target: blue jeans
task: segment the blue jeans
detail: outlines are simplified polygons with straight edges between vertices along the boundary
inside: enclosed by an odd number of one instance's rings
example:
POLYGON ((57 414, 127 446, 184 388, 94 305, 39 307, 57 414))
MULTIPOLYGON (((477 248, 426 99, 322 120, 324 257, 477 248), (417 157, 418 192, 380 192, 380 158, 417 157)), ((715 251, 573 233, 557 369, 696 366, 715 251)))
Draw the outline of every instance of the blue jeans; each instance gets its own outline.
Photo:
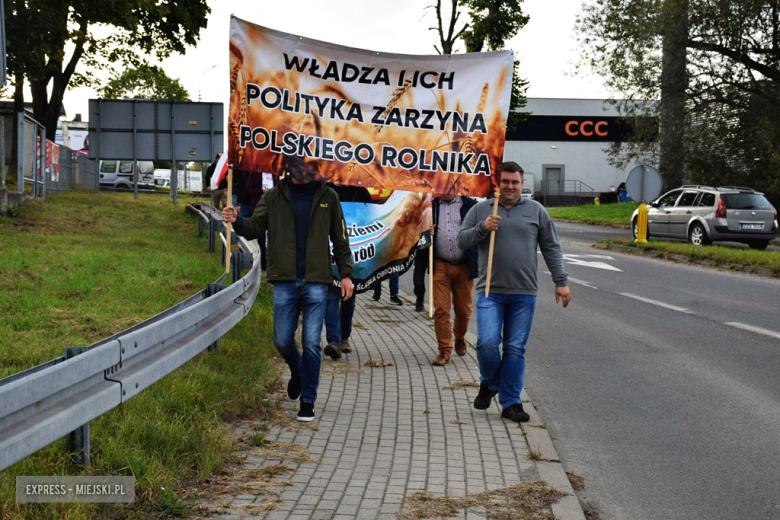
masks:
MULTIPOLYGON (((400 284, 399 276, 394 276, 390 278, 389 277, 390 296, 397 296, 399 292, 399 288, 400 284)), ((376 282, 372 287, 374 288, 374 292, 381 295, 381 282, 376 282)))
POLYGON ((302 377, 301 402, 315 403, 316 399, 321 365, 321 352, 320 339, 326 306, 328 285, 319 283, 307 283, 302 278, 294 282, 274 282, 274 341, 277 349, 286 362, 293 377, 302 377), (302 338, 303 354, 299 351, 295 341, 295 335, 301 310, 303 314, 302 338))
POLYGON ((325 315, 326 339, 328 343, 336 343, 340 347, 342 341, 346 341, 350 338, 352 330, 352 320, 354 315, 356 304, 356 296, 354 295, 348 300, 342 302, 341 295, 341 288, 330 286, 328 290, 328 294, 327 307, 325 315))
POLYGON ((498 390, 500 405, 505 408, 521 401, 525 367, 525 348, 530 335, 536 304, 536 296, 501 294, 491 293, 487 299, 483 293, 478 293, 477 304, 477 315, 478 337, 476 348, 482 382, 487 384, 492 391, 498 390), (498 349, 503 340, 503 353, 498 349))
POLYGON ((240 212, 240 216, 244 218, 248 218, 252 216, 253 212, 253 209, 252 209, 250 204, 242 204, 241 207, 240 212))

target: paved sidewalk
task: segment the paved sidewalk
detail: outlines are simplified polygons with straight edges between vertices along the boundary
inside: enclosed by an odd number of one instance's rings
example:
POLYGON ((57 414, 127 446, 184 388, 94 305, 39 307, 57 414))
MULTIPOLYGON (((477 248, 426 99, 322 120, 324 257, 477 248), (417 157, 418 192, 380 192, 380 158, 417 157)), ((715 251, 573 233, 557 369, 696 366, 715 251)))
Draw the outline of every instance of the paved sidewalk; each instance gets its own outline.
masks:
MULTIPOLYGON (((432 367, 431 362, 437 351, 432 319, 415 311, 410 300, 402 307, 389 305, 386 294, 380 302, 373 302, 368 293, 359 296, 352 340, 353 352, 335 363, 325 358, 316 406, 317 426, 296 428, 273 427, 266 436, 267 440, 307 447, 313 462, 297 463, 280 457, 249 457, 245 464, 254 469, 282 463, 295 471, 288 486, 277 489, 282 501, 274 511, 264 511, 250 504, 268 503, 268 495, 247 493, 235 497, 234 505, 248 505, 245 511, 233 506, 225 517, 245 517, 273 519, 356 519, 397 518, 405 497, 417 492, 458 497, 543 479, 559 490, 573 494, 548 435, 531 403, 524 404, 531 415, 527 439, 518 424, 503 420, 496 400, 486 412, 471 407, 479 388, 461 385, 480 381, 473 344, 464 358, 455 355, 445 367, 432 367), (363 364, 370 359, 393 364, 389 367, 368 367, 363 364), (528 442, 536 454, 550 461, 531 459, 528 442)), ((585 519, 575 496, 569 494, 552 507, 557 518, 585 519)), ((459 511, 457 518, 485 518, 485 510, 459 511)), ((284 402, 291 415, 299 403, 284 402)))

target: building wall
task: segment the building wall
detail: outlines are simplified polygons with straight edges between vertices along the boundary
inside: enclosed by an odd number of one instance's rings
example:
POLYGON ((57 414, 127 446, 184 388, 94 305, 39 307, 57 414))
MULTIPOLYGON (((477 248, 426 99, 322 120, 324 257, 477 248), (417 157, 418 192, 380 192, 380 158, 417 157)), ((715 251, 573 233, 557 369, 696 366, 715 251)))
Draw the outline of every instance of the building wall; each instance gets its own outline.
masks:
POLYGON ((534 174, 535 181, 534 192, 541 192, 543 165, 563 165, 563 176, 565 180, 578 180, 592 188, 595 192, 610 191, 611 186, 617 187, 626 177, 631 168, 619 169, 608 164, 606 150, 610 143, 567 142, 557 141, 507 141, 504 156, 506 161, 514 161, 521 165, 526 173, 534 174))
POLYGON ((589 186, 596 192, 605 192, 615 188, 624 181, 628 173, 636 164, 620 169, 609 164, 607 152, 611 142, 622 142, 627 136, 631 128, 618 118, 619 112, 604 100, 529 98, 524 111, 532 112, 526 122, 520 124, 516 130, 507 133, 504 158, 519 163, 527 173, 533 174, 535 179, 534 191, 541 192, 545 166, 561 166, 563 181, 579 181, 589 186))

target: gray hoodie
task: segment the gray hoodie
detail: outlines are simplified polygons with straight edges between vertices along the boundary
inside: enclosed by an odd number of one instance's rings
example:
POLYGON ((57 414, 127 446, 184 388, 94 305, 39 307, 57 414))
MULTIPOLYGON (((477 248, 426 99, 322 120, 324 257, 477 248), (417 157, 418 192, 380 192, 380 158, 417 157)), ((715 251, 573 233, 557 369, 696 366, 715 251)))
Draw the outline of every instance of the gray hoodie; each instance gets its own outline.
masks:
MULTIPOLYGON (((556 287, 567 286, 568 275, 565 271, 561 246, 555 227, 549 215, 542 205, 535 201, 521 199, 510 210, 499 204, 498 211, 501 221, 495 235, 495 243, 491 284, 491 293, 504 294, 537 295, 537 244, 541 251, 556 287)), ((477 204, 468 212, 459 230, 458 245, 462 250, 478 246, 479 258, 479 278, 477 284, 477 292, 484 292, 486 283, 490 233, 485 226, 485 221, 493 210, 493 200, 487 200, 477 204)))

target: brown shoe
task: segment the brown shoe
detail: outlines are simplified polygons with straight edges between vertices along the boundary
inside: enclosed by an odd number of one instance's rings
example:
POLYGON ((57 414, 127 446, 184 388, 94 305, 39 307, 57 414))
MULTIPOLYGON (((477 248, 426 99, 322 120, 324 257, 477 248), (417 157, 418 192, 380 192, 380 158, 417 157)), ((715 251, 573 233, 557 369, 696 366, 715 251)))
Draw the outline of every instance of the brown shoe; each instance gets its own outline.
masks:
POLYGON ((436 358, 431 362, 435 366, 443 366, 450 361, 450 354, 446 352, 440 352, 436 358))
POLYGON ((352 351, 349 341, 345 340, 341 341, 341 345, 340 349, 342 353, 351 353, 352 351))
POLYGON ((459 356, 463 356, 466 354, 467 350, 467 344, 465 340, 456 340, 455 343, 454 347, 455 351, 459 356))

